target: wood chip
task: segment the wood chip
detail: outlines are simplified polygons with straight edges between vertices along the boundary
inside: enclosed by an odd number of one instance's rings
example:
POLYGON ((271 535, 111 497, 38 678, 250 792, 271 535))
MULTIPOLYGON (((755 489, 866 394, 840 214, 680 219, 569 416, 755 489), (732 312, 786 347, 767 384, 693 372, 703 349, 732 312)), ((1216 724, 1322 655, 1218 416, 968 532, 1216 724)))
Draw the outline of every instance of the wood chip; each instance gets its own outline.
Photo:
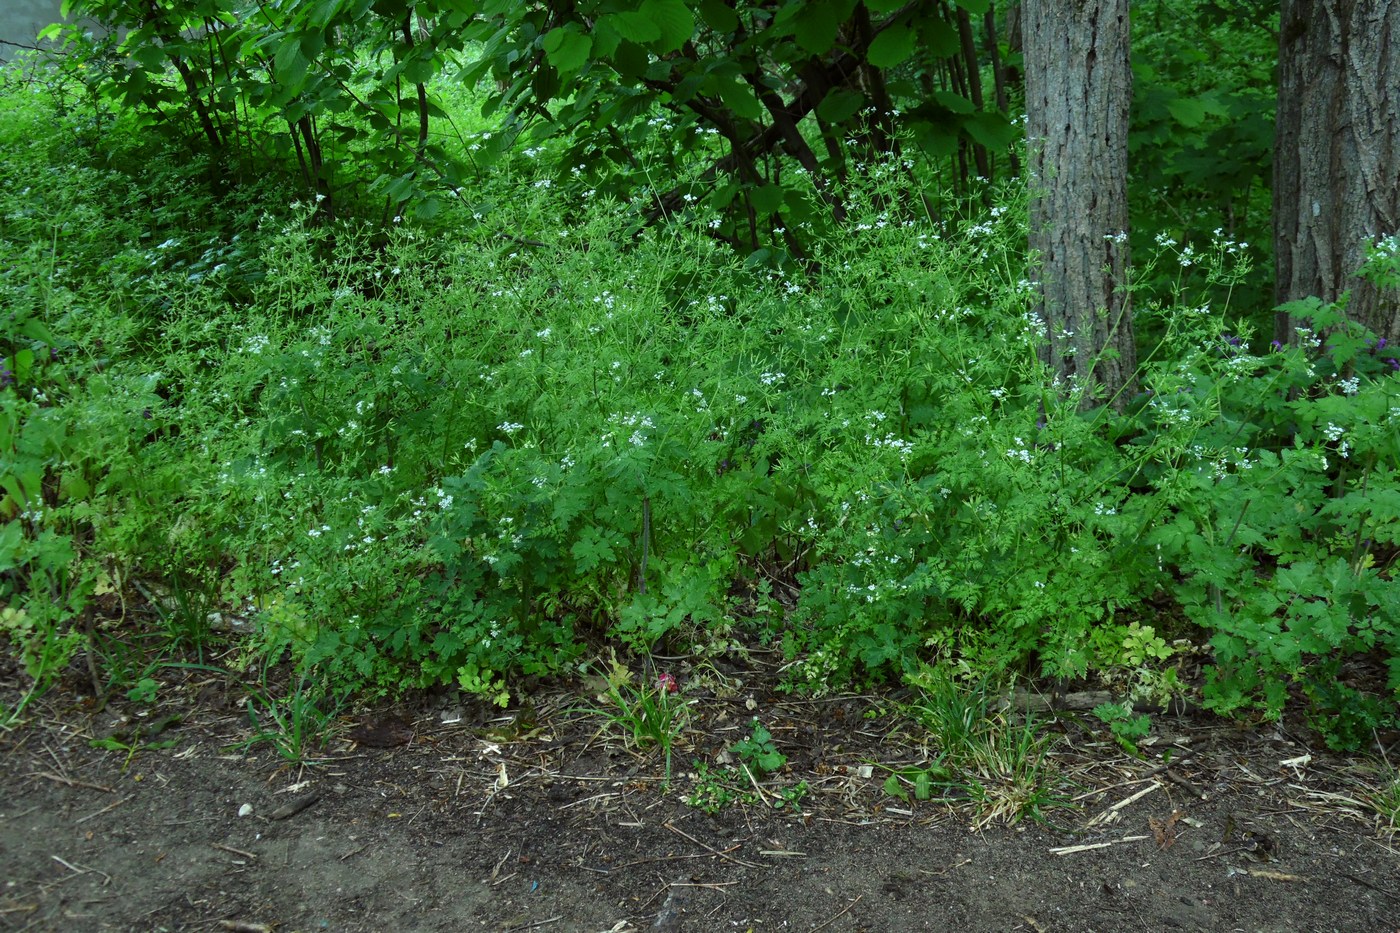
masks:
POLYGON ((1107 848, 1117 845, 1125 844, 1145 840, 1152 837, 1145 835, 1134 835, 1099 843, 1049 848, 1048 853, 1055 855, 1066 855, 1107 848))
POLYGON ((1254 877, 1277 881, 1306 883, 1307 879, 1301 876, 1275 871, 1264 869, 1254 869, 1250 868, 1245 870, 1249 876, 1254 877))
POLYGON ((271 812, 268 818, 272 820, 284 820, 300 813, 315 804, 321 797, 320 791, 314 791, 300 798, 292 801, 271 812))

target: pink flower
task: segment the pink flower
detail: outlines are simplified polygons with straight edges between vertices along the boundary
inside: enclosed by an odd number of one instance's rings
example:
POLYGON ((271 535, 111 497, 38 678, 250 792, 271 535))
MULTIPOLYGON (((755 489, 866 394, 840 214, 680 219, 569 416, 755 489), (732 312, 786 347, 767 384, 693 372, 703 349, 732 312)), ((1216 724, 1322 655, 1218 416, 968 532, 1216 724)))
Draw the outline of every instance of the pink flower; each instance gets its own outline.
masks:
POLYGON ((669 673, 660 673, 657 678, 656 688, 665 693, 672 694, 677 693, 679 689, 679 684, 675 677, 669 673))

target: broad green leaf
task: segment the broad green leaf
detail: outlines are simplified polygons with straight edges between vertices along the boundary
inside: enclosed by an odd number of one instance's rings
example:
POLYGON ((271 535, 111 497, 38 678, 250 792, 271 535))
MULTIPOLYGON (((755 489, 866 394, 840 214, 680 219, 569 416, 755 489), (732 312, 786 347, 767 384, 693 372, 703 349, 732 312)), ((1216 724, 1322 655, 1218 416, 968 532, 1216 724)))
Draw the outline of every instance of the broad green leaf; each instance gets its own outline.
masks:
POLYGON ((843 124, 865 105, 866 97, 861 93, 848 88, 835 88, 827 94, 817 108, 817 114, 823 120, 833 124, 843 124))
POLYGON ((322 0, 313 7, 308 17, 309 24, 319 29, 323 28, 329 24, 339 11, 344 0, 322 0))
POLYGON ((912 56, 915 46, 915 32, 907 26, 895 25, 881 32, 871 43, 867 52, 867 59, 871 65, 880 68, 888 68, 896 66, 912 56))
POLYGON ((1207 113, 1207 106, 1202 102, 1192 98, 1177 98, 1168 102, 1166 106, 1174 119, 1181 125, 1188 128, 1198 127, 1204 120, 1207 113))
POLYGON ((989 149, 1000 149, 1011 145, 1018 138, 1018 131, 1003 114, 995 112, 980 112, 970 115, 964 123, 964 130, 975 142, 989 149))
POLYGON ((152 71, 159 71, 165 66, 165 55, 161 46, 153 44, 144 44, 133 50, 132 57, 145 68, 152 71))
POLYGON ((429 197, 420 201, 414 208, 413 212, 415 217, 421 220, 429 220, 437 216, 441 209, 442 205, 442 201, 436 197, 429 197))
POLYGON ((986 13, 990 7, 990 0, 955 0, 957 6, 965 10, 974 15, 981 15, 986 13))
POLYGON ((932 95, 933 100, 949 111, 960 114, 969 114, 975 112, 975 106, 970 100, 954 92, 948 91, 935 91, 932 95))
POLYGON ((411 11, 407 0, 373 0, 372 6, 375 12, 389 20, 396 22, 402 21, 411 11))
POLYGON ((41 321, 32 318, 23 321, 18 330, 22 335, 51 346, 55 343, 54 337, 41 321))
POLYGON ((614 67, 624 78, 635 79, 639 78, 644 74, 649 63, 648 55, 643 47, 631 41, 621 41, 612 57, 612 63, 614 67))
POLYGON ((424 84, 431 80, 438 70, 432 58, 425 56, 418 56, 405 63, 402 72, 403 79, 410 84, 424 84))
POLYGON ((805 10, 798 16, 794 31, 794 38, 799 46, 813 55, 823 55, 831 49, 835 41, 839 25, 835 11, 831 4, 818 0, 808 4, 805 10))
POLYGON ((872 13, 879 14, 891 13, 899 9, 905 5, 906 0, 866 0, 865 5, 872 13))
POLYGON ((19 520, 13 518, 0 529, 0 573, 7 572, 20 564, 24 559, 24 541, 23 528, 19 520))
POLYGON ((301 49, 301 42, 295 37, 288 37, 283 43, 275 56, 274 69, 278 81, 289 88, 299 88, 304 82, 309 63, 301 49))
POLYGON ((916 121, 911 123, 911 130, 918 145, 931 158, 943 158, 951 156, 957 152, 957 137, 942 124, 928 121, 916 121))
POLYGON ((904 789, 897 774, 891 773, 886 779, 883 785, 883 791, 888 796, 896 797, 901 800, 908 801, 908 794, 904 789))
POLYGON ((779 185, 765 184, 752 189, 749 193, 750 200, 756 212, 762 215, 769 215, 778 211, 784 203, 784 189, 779 185))
POLYGON ((28 381, 32 370, 35 358, 34 351, 28 347, 18 351, 11 360, 10 367, 17 379, 22 383, 28 381))
POLYGON ((941 18, 931 17, 924 19, 920 25, 918 43, 926 55, 933 59, 950 57, 960 53, 960 40, 955 26, 941 18))
POLYGON ((593 45, 591 37, 583 34, 571 25, 554 29, 545 35, 543 42, 543 48, 550 63, 562 73, 571 73, 579 70, 587 60, 593 45))
POLYGON ((301 43, 302 53, 310 60, 315 60, 325 48, 326 44, 325 34, 319 31, 311 30, 302 34, 301 43))
POLYGON ((702 20, 713 30, 720 33, 733 33, 738 29, 739 19, 736 13, 721 0, 702 0, 699 4, 699 10, 702 20))
POLYGON ((605 24, 615 30, 623 38, 638 45, 657 41, 662 36, 661 27, 649 17, 640 12, 621 12, 606 15, 600 18, 600 24, 605 24))
POLYGON ((656 48, 659 53, 665 54, 679 50, 695 33, 695 18, 683 0, 644 0, 640 10, 641 14, 648 17, 659 29, 660 33, 656 48))
POLYGON ((745 119, 756 120, 763 116, 763 108, 750 86, 737 79, 720 83, 720 95, 726 106, 738 116, 745 119))

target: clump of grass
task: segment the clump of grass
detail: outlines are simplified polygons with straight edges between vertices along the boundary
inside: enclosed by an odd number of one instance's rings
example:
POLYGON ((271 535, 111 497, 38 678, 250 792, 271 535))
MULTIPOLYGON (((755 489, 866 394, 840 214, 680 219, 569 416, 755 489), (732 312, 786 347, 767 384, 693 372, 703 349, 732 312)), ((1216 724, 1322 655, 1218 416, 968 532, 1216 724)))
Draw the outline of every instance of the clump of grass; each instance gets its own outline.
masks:
POLYGON ((898 794, 902 789, 901 777, 913 784, 916 797, 927 800, 934 784, 971 799, 978 807, 977 825, 1001 822, 1013 824, 1028 817, 1037 822, 1045 822, 1047 810, 1069 805, 1060 790, 1064 781, 1046 757, 1052 738, 1030 714, 1018 723, 997 706, 993 682, 987 679, 961 682, 945 672, 927 669, 908 679, 920 690, 920 699, 910 705, 909 712, 940 746, 941 752, 937 764, 908 773, 892 774, 885 790, 898 794))
POLYGON ((323 746, 328 738, 339 703, 304 672, 300 674, 285 697, 276 698, 264 672, 262 689, 254 691, 249 695, 246 705, 252 731, 251 736, 234 745, 235 749, 244 750, 260 744, 270 745, 279 757, 292 764, 307 764, 314 749, 323 746))
POLYGON ((1383 821, 1382 831, 1391 834, 1400 833, 1400 769, 1391 764, 1388 758, 1383 758, 1383 766, 1376 786, 1366 797, 1366 801, 1383 821))
POLYGON ((589 713, 600 716, 605 720, 606 726, 620 732, 629 747, 646 752, 659 749, 665 760, 665 779, 668 786, 671 778, 673 749, 688 720, 688 706, 677 691, 674 679, 664 675, 651 684, 640 683, 634 674, 613 657, 604 676, 606 687, 600 699, 605 705, 585 709, 589 713))

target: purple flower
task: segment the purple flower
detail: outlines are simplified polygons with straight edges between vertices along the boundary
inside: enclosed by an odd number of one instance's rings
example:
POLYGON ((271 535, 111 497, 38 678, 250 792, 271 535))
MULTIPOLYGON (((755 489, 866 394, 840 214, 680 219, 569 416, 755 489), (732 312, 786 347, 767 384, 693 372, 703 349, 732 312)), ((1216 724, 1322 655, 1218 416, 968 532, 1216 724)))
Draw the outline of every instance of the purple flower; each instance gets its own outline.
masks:
POLYGON ((1376 345, 1376 349, 1379 350, 1384 349, 1387 345, 1388 342, 1387 339, 1382 337, 1377 341, 1376 345))
POLYGON ((1282 343, 1278 340, 1273 340, 1270 344, 1273 350, 1278 351, 1282 351, 1282 343))
POLYGON ((2 363, 0 363, 0 388, 4 388, 14 384, 15 378, 10 369, 2 363))
POLYGON ((1394 358, 1390 358, 1386 360, 1386 361, 1394 371, 1400 371, 1400 361, 1394 358))

